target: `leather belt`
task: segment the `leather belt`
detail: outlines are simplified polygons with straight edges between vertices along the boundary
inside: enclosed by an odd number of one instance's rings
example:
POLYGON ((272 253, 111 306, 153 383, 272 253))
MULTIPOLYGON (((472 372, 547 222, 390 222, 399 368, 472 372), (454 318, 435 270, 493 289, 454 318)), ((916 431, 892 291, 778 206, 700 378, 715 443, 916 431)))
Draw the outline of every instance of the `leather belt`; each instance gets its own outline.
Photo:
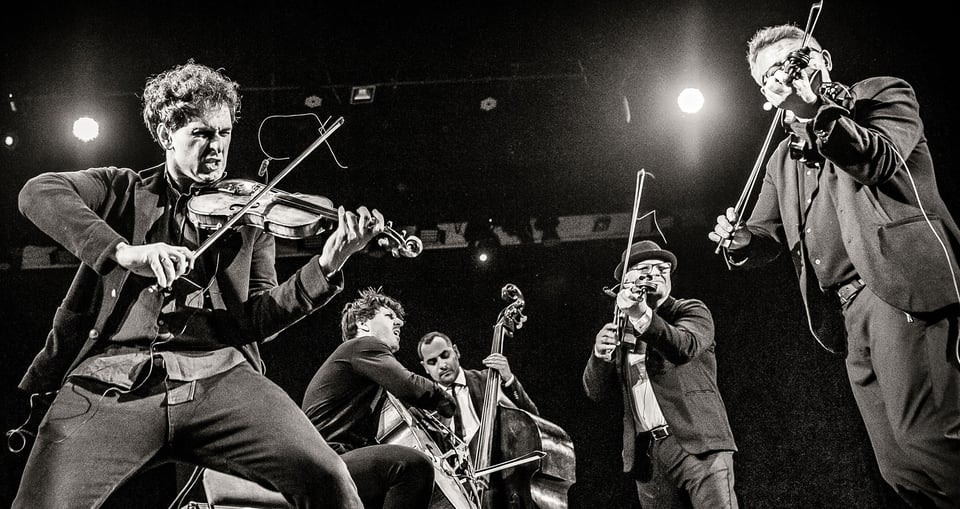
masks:
POLYGON ((856 278, 848 282, 839 286, 836 291, 842 305, 851 301, 865 286, 865 282, 860 278, 856 278))
POLYGON ((666 438, 671 435, 669 428, 669 426, 665 424, 654 428, 648 431, 650 434, 652 439, 658 441, 666 438))

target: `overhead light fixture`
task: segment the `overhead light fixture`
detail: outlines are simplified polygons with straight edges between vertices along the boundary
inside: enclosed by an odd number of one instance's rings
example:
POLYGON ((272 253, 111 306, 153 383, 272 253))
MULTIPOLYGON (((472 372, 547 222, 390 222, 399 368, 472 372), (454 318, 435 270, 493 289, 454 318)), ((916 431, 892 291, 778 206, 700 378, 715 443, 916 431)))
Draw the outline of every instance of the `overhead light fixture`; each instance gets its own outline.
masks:
POLYGON ((312 109, 315 108, 319 108, 322 104, 322 98, 314 94, 315 95, 310 95, 305 98, 304 103, 305 106, 312 109))
POLYGON ((373 103, 376 87, 377 86, 372 85, 368 86, 356 86, 351 88, 350 104, 356 104, 373 103))
POLYGON ((486 111, 491 111, 497 107, 497 100, 492 97, 487 97, 481 101, 480 106, 481 110, 486 111))

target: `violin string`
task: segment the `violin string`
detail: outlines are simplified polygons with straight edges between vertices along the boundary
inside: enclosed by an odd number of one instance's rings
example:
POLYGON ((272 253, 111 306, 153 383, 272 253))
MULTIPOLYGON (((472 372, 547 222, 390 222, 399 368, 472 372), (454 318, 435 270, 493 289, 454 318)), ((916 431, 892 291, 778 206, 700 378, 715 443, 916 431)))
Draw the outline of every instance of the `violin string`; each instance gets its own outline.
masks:
MULTIPOLYGON (((322 135, 326 130, 326 126, 332 117, 328 117, 326 121, 321 121, 315 113, 300 113, 302 114, 270 115, 262 120, 258 128, 257 139, 261 152, 265 155, 268 161, 276 160, 280 161, 290 159, 290 157, 275 157, 269 154, 263 146, 262 134, 262 130, 267 121, 274 118, 294 118, 306 116, 311 116, 316 119, 319 125, 319 131, 322 135)), ((324 141, 335 163, 339 168, 344 169, 349 168, 340 162, 329 141, 324 141)))
POLYGON ((638 222, 652 215, 652 220, 653 224, 660 236, 660 237, 666 245, 668 242, 658 222, 656 214, 656 208, 650 211, 637 218, 638 222))

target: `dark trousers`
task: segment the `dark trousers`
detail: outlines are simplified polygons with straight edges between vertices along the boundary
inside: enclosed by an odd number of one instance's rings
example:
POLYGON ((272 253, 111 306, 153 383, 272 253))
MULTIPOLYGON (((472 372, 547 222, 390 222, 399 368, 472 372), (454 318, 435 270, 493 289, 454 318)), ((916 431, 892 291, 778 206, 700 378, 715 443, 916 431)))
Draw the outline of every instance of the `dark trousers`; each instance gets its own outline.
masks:
POLYGON ((957 315, 955 306, 949 312, 923 316, 909 315, 888 305, 866 287, 844 310, 848 342, 847 370, 852 389, 871 441, 883 477, 912 507, 960 508, 960 372, 956 365, 957 315))
POLYGON ((239 475, 281 492, 297 508, 338 507, 362 508, 360 497, 343 460, 328 446, 306 416, 285 391, 244 363, 222 374, 189 383, 165 381, 162 376, 151 378, 146 386, 130 394, 120 394, 99 383, 84 380, 65 383, 45 415, 24 470, 14 508, 93 508, 101 506, 112 492, 135 473, 158 462, 181 461, 239 475))
POLYGON ((434 487, 434 468, 430 459, 418 450, 406 446, 390 444, 363 447, 349 451, 341 455, 356 485, 366 509, 415 509, 428 507, 434 487))
MULTIPOLYGON (((649 480, 635 480, 636 486, 641 506, 645 509, 675 509, 692 507, 698 509, 735 509, 739 508, 734 488, 733 451, 714 451, 699 455, 690 454, 682 448, 674 435, 664 439, 652 442, 638 437, 638 454, 643 444, 648 444, 649 457, 652 464, 652 475, 649 480)), ((634 461, 641 461, 639 457, 634 461)))

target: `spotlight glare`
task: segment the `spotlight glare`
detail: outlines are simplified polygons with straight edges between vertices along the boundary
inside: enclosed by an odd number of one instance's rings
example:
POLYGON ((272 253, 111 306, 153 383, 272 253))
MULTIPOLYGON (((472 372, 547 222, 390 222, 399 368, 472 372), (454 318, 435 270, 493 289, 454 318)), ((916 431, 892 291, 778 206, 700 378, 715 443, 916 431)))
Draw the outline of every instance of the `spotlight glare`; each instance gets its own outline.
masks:
POLYGON ((86 143, 98 137, 99 133, 99 124, 93 119, 89 117, 80 117, 73 123, 73 135, 80 140, 86 143))
POLYGON ((15 148, 17 144, 17 139, 16 135, 12 133, 4 133, 2 136, 2 144, 4 148, 11 150, 15 148))
POLYGON ((696 113, 704 106, 704 97, 699 89, 691 88, 685 88, 679 95, 677 99, 678 106, 683 113, 696 113))

